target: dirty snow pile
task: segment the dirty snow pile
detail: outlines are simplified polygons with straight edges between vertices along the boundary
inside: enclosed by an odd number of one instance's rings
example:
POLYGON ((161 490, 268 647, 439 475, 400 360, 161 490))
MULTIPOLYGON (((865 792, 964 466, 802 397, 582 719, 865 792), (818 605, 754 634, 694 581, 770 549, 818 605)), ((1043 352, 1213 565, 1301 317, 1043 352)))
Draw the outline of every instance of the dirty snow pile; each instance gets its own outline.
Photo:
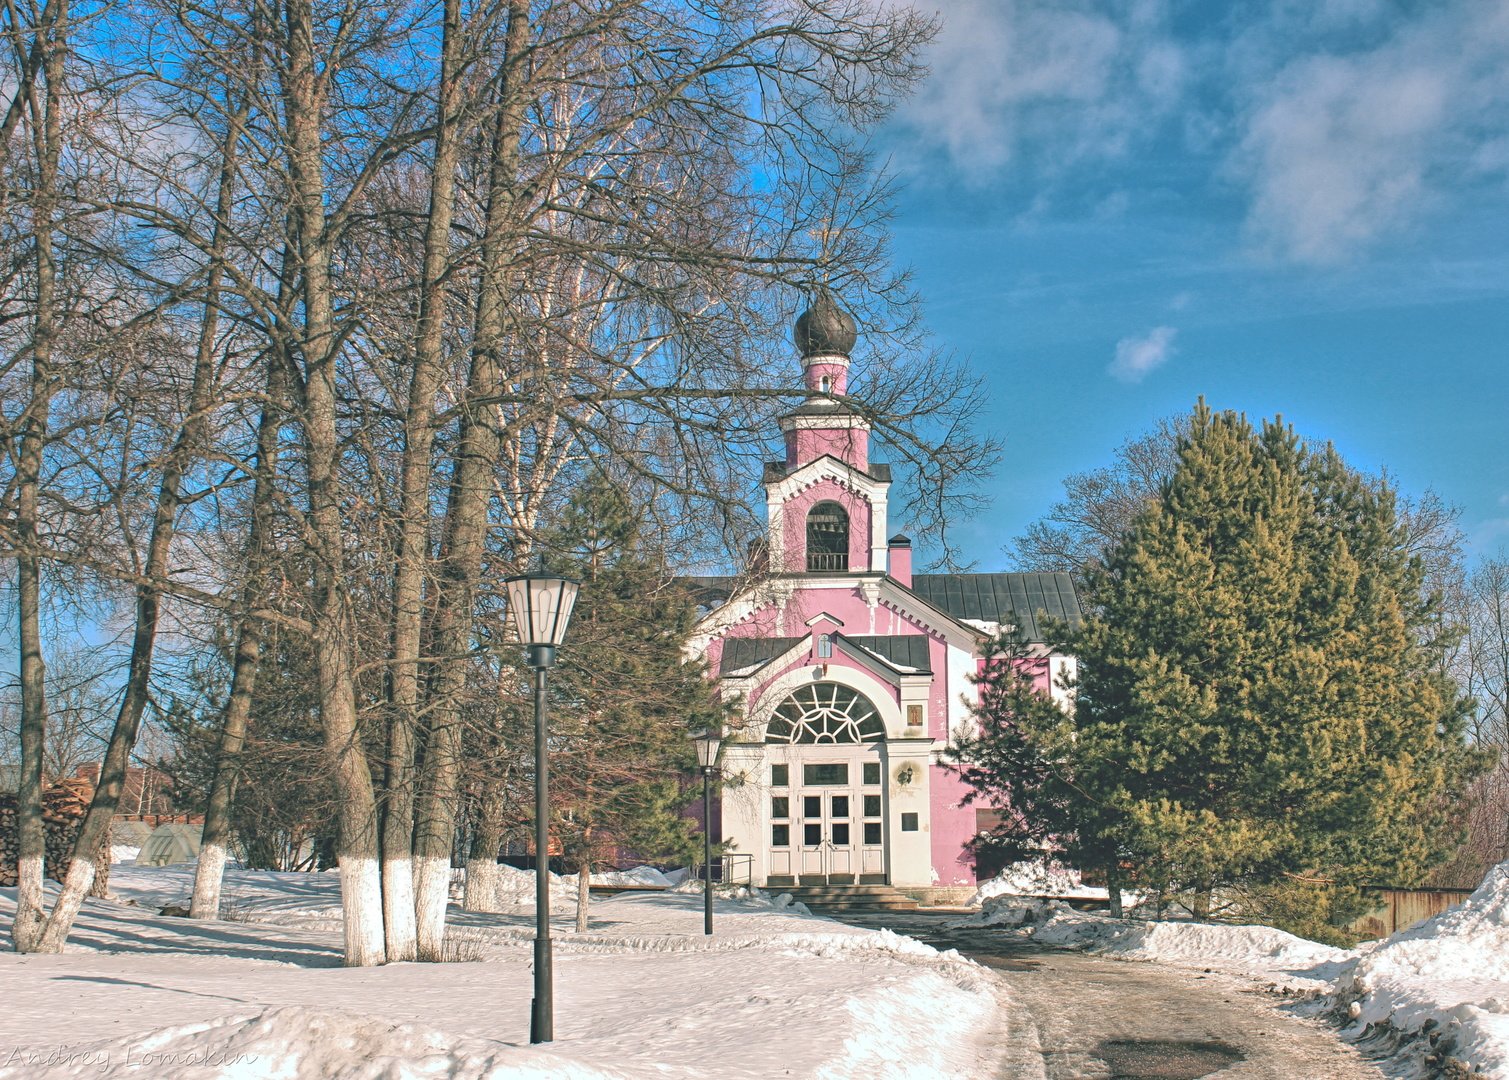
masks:
MULTIPOLYGON (((1107 900, 1109 895, 1106 887, 1085 885, 1079 871, 1052 859, 1035 859, 1020 862, 1007 866, 996 876, 980 884, 965 906, 978 907, 997 897, 1034 896, 1038 897, 1107 900)), ((1123 904, 1130 907, 1139 902, 1140 894, 1122 891, 1123 904)))
POLYGON ((1486 1076, 1509 1078, 1509 862, 1492 869, 1481 886, 1460 906, 1364 949, 1337 981, 1337 994, 1354 1005, 1352 1035, 1360 1034, 1369 1025, 1386 1022, 1402 1032, 1432 1034, 1443 1043, 1437 1049, 1470 1065, 1486 1076))
MULTIPOLYGON (((156 868, 121 867, 111 875, 112 899, 86 901, 64 955, 0 953, 0 1080, 67 1077, 199 1080, 209 1077, 365 1080, 400 1077, 572 1080, 831 1078, 866 1076, 924 1080, 992 1075, 996 1070, 997 999, 991 975, 971 962, 893 933, 862 930, 808 915, 759 893, 717 900, 714 936, 702 935, 702 898, 666 890, 594 899, 590 932, 576 933, 570 905, 554 912, 555 1042, 529 1046, 533 909, 526 906, 490 914, 452 911, 450 937, 464 946, 456 963, 342 967, 338 874, 226 871, 225 893, 235 904, 234 921, 198 921, 160 915, 160 905, 186 897, 193 867, 156 868)), ((0 951, 15 909, 15 889, 0 889, 0 951)))
POLYGON ((1033 900, 1001 896, 987 900, 980 913, 955 924, 962 926, 999 926, 1047 945, 1070 947, 1131 959, 1210 968, 1234 974, 1260 976, 1275 983, 1300 989, 1325 989, 1356 954, 1307 940, 1271 927, 1254 925, 1230 925, 1177 921, 1129 921, 1073 910, 1068 904, 1053 900, 1033 900))
POLYGON ((996 896, 1041 896, 1094 898, 1105 899, 1108 894, 1106 889, 1082 884, 1080 871, 1067 867, 1055 860, 1030 860, 1016 863, 1006 867, 995 877, 982 883, 966 905, 975 907, 996 896))

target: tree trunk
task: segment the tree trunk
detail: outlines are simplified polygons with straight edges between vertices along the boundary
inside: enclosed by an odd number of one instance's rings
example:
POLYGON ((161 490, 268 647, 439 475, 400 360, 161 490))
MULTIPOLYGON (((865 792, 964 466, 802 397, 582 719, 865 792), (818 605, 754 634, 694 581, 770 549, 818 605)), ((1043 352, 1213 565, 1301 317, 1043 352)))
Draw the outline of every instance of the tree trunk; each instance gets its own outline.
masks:
POLYGON ((495 912, 500 910, 499 889, 501 882, 498 854, 502 844, 507 803, 505 790, 501 781, 490 780, 484 783, 467 864, 463 909, 472 912, 495 912))
POLYGON ((1114 858, 1106 864, 1105 872, 1108 894, 1110 915, 1114 918, 1124 918, 1121 892, 1121 879, 1119 863, 1114 858))
POLYGON ((589 928, 590 883, 593 861, 593 855, 590 837, 584 834, 583 842, 578 861, 578 881, 575 928, 578 933, 587 933, 589 928))
POLYGON ((418 953, 413 854, 415 820, 414 759, 419 694, 419 666, 425 578, 430 555, 432 457, 435 433, 434 401, 445 372, 444 339, 446 287, 461 135, 459 127, 461 29, 459 0, 445 0, 434 161, 419 294, 419 309, 401 469, 400 521, 394 582, 391 683, 382 844, 383 895, 387 953, 390 960, 413 960, 418 953))
POLYGON ((304 312, 302 429, 305 449, 313 572, 312 627, 318 697, 327 758, 337 794, 339 834, 337 858, 341 874, 346 965, 369 967, 385 959, 375 791, 359 731, 355 691, 355 625, 346 577, 338 464, 337 355, 329 239, 326 228, 321 123, 325 109, 324 81, 331 76, 330 65, 318 72, 314 55, 315 21, 309 0, 288 0, 285 13, 287 59, 281 66, 292 208, 295 217, 304 312))
MULTIPOLYGON (((234 796, 260 662, 261 622, 243 613, 238 624, 230 694, 226 707, 202 835, 190 911, 191 918, 218 918, 234 796)), ((243 612, 250 610, 261 596, 266 566, 279 429, 284 413, 286 358, 275 350, 269 360, 267 395, 258 428, 258 446, 252 497, 252 513, 247 546, 248 576, 243 597, 243 612)))
POLYGON ((223 272, 224 225, 234 196, 236 147, 241 135, 239 117, 229 126, 223 147, 216 222, 212 234, 203 321, 195 357, 188 410, 164 462, 144 567, 145 583, 136 588, 135 622, 125 690, 107 748, 93 800, 76 837, 71 865, 40 942, 39 951, 61 952, 83 899, 91 889, 99 869, 95 861, 106 848, 109 829, 124 787, 127 769, 149 698, 154 651, 161 610, 160 582, 166 582, 185 474, 201 451, 209 428, 208 415, 214 398, 215 348, 218 330, 218 294, 223 272))
POLYGON ((17 473, 17 593, 21 704, 20 730, 21 770, 18 788, 18 896, 11 941, 18 952, 38 950, 45 930, 45 831, 42 806, 43 763, 46 721, 45 672, 40 629, 40 559, 38 555, 38 494, 53 389, 53 346, 57 331, 57 266, 53 250, 58 171, 62 139, 59 113, 66 45, 58 26, 67 26, 67 0, 58 0, 57 20, 41 19, 36 32, 45 94, 39 102, 32 69, 26 85, 15 88, 16 101, 27 100, 37 170, 32 212, 36 297, 32 342, 31 398, 22 424, 17 473))
POLYGON ((488 406, 478 401, 495 391, 498 380, 498 354, 505 335, 504 304, 515 244, 514 191, 517 181, 519 131, 523 121, 523 102, 514 81, 529 29, 526 0, 511 0, 494 139, 489 199, 482 249, 483 268, 470 375, 461 415, 454 477, 448 502, 441 569, 431 639, 436 661, 429 687, 430 721, 416 821, 416 901, 419 957, 428 960, 441 959, 460 768, 461 732, 459 697, 465 685, 477 583, 484 555, 493 472, 497 464, 500 440, 488 406))

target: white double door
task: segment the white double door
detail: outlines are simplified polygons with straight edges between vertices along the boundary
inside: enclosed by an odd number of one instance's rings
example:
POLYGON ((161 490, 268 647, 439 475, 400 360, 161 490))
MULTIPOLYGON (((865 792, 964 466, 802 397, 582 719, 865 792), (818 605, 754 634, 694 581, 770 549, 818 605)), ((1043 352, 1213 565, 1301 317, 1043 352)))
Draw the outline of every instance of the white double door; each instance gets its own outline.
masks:
POLYGON ((772 781, 786 780, 787 784, 771 784, 771 871, 810 881, 817 879, 836 884, 885 881, 884 769, 879 744, 868 743, 855 746, 823 745, 792 746, 774 763, 772 781))

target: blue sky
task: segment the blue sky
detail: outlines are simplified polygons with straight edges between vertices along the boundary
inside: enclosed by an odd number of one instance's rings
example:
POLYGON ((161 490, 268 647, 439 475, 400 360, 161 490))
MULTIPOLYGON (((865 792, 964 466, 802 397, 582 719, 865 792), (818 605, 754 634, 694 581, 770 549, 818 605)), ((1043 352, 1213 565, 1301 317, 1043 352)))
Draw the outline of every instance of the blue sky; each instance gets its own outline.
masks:
POLYGON ((912 267, 939 345, 964 355, 989 384, 992 404, 979 426, 1007 438, 1004 460, 986 485, 993 508, 958 529, 965 556, 986 570, 1003 566, 1002 545, 1051 505, 1066 474, 1107 463, 1116 444, 1204 397, 1215 407, 1286 418, 1305 436, 1333 441, 1353 465, 1390 471, 1409 494, 1431 488, 1459 507, 1473 555, 1509 548, 1509 17, 1509 2, 1378 3, 1356 0, 1256 4, 1074 3, 949 0, 929 62, 934 71, 883 132, 879 146, 902 181, 894 231, 898 262, 912 267))

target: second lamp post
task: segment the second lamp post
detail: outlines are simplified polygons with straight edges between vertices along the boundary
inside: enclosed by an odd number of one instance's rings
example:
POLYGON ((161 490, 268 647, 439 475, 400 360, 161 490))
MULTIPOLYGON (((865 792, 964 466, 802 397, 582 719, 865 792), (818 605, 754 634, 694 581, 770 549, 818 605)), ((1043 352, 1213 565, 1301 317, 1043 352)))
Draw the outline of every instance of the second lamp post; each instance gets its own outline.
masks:
POLYGON ((546 672, 554 664, 557 647, 562 643, 580 585, 573 580, 538 572, 505 578, 509 607, 520 644, 524 644, 526 663, 534 672, 535 772, 536 935, 534 949, 534 995, 531 1008, 530 1042, 539 1043, 553 1041, 553 986, 549 912, 549 789, 548 778, 546 672))
POLYGON ((711 780, 716 772, 716 763, 722 736, 715 730, 708 730, 693 736, 704 781, 703 818, 704 844, 704 934, 712 935, 713 882, 712 867, 711 780))

